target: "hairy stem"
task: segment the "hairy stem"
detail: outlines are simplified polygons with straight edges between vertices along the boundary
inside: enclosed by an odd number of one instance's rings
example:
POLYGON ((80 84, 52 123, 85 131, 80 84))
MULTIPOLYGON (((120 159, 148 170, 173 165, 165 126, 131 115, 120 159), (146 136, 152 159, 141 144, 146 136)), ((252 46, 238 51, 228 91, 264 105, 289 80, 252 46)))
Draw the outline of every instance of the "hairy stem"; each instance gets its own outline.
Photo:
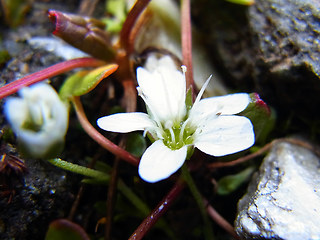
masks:
POLYGON ((98 60, 94 58, 78 58, 59 63, 37 72, 28 75, 22 78, 7 84, 0 88, 0 99, 8 96, 16 92, 23 87, 28 86, 33 84, 58 75, 79 67, 95 67, 102 66, 106 64, 104 61, 98 60))
POLYGON ((175 199, 179 196, 185 185, 183 181, 180 180, 179 179, 170 191, 162 200, 152 212, 140 225, 130 237, 129 240, 139 240, 143 238, 151 229, 154 225, 159 219, 169 208, 175 199))
POLYGON ((100 145, 115 155, 133 165, 137 166, 139 163, 139 159, 134 156, 128 152, 112 142, 106 138, 94 128, 88 120, 84 112, 84 110, 80 100, 80 97, 72 97, 72 102, 75 108, 78 119, 83 128, 91 138, 97 142, 100 145))

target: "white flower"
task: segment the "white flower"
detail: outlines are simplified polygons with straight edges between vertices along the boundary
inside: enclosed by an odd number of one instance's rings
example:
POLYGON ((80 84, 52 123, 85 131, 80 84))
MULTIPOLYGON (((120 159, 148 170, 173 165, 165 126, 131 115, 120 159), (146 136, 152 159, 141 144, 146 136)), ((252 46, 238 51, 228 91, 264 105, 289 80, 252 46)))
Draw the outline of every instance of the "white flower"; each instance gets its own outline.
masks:
POLYGON ((184 74, 177 70, 172 60, 168 57, 163 57, 159 62, 158 66, 154 69, 151 72, 141 67, 137 69, 138 92, 145 102, 148 110, 148 114, 139 112, 131 113, 122 113, 111 115, 98 119, 97 123, 100 128, 108 131, 125 133, 133 131, 142 130, 146 133, 150 133, 155 140, 153 144, 146 150, 141 159, 139 166, 139 173, 142 179, 149 182, 156 182, 168 177, 179 169, 183 164, 187 156, 188 149, 193 146, 210 155, 217 156, 222 156, 244 150, 253 145, 254 141, 254 136, 253 127, 250 120, 246 117, 233 115, 242 111, 246 108, 250 101, 249 95, 245 93, 241 93, 203 99, 200 99, 210 79, 208 79, 202 88, 191 109, 186 104, 186 86, 184 74))
POLYGON ((39 83, 29 87, 24 88, 19 91, 20 98, 12 97, 7 99, 4 106, 4 110, 6 117, 12 128, 24 153, 36 158, 51 157, 61 150, 64 142, 64 137, 68 127, 68 108, 60 99, 56 92, 49 84, 43 83, 39 83))

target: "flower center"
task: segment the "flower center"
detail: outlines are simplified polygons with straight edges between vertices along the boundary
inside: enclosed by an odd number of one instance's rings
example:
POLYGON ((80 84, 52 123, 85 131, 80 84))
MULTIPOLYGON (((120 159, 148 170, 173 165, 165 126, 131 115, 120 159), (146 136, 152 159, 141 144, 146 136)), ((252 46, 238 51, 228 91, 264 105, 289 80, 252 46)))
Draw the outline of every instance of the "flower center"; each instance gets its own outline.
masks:
POLYGON ((186 145, 188 145, 192 144, 194 139, 193 135, 195 132, 196 128, 193 127, 188 124, 188 120, 187 120, 185 121, 184 121, 179 124, 173 124, 172 121, 168 121, 165 123, 164 130, 162 135, 164 144, 169 148, 173 150, 177 150, 186 145))

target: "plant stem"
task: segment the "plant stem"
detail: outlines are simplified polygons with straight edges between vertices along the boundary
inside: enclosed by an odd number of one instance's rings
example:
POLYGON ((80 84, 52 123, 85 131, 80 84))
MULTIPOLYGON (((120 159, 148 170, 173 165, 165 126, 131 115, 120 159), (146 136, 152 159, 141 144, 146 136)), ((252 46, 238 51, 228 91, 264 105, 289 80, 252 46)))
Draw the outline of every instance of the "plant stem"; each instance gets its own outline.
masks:
POLYGON ((205 206, 204 206, 201 194, 198 189, 192 178, 192 177, 186 165, 187 164, 184 164, 181 169, 183 178, 186 182, 200 210, 200 212, 202 216, 204 224, 204 231, 205 237, 207 240, 211 240, 214 239, 213 233, 212 231, 212 227, 209 220, 208 216, 206 212, 205 206))
POLYGON ((92 169, 75 164, 62 160, 58 158, 54 158, 56 159, 51 159, 47 161, 54 165, 65 170, 69 171, 89 177, 105 181, 108 181, 110 177, 109 176, 108 174, 92 169))
POLYGON ((170 191, 162 200, 152 212, 139 226, 135 231, 130 237, 129 240, 139 240, 143 238, 151 229, 154 225, 159 219, 169 208, 175 199, 179 196, 185 185, 183 181, 179 179, 170 191))
MULTIPOLYGON (((111 175, 111 179, 109 185, 107 198, 106 205, 106 215, 105 236, 105 240, 109 240, 112 239, 111 236, 113 221, 114 208, 116 199, 117 191, 118 180, 119 174, 119 170, 120 158, 116 157, 112 168, 111 175)), ((125 141, 123 137, 119 145, 122 147, 125 145, 125 141)))
MULTIPOLYGON (((181 38, 182 54, 183 58, 182 60, 183 64, 187 67, 186 78, 186 85, 187 91, 191 86, 194 92, 195 88, 193 76, 192 53, 192 32, 191 27, 190 6, 190 0, 182 0, 181 3, 181 38)), ((195 95, 193 92, 193 96, 195 95)))
POLYGON ((120 33, 120 43, 122 47, 126 50, 127 55, 128 55, 132 52, 134 47, 130 35, 133 28, 138 18, 143 11, 147 6, 151 0, 137 0, 136 2, 128 14, 128 15, 123 25, 122 29, 120 33))
POLYGON ((73 97, 71 100, 75 108, 78 119, 83 128, 91 138, 97 142, 100 145, 115 155, 133 165, 138 166, 140 160, 128 152, 112 142, 106 138, 94 128, 88 120, 84 112, 84 110, 80 100, 80 97, 73 97))
POLYGON ((265 152, 269 150, 275 144, 281 142, 286 142, 300 146, 308 149, 312 151, 320 157, 320 151, 316 148, 310 144, 302 140, 291 138, 280 138, 268 143, 261 148, 257 151, 248 155, 244 156, 232 161, 226 162, 217 162, 209 164, 206 166, 212 169, 216 168, 227 167, 231 167, 241 163, 245 162, 263 154, 265 152))
POLYGON ((92 58, 78 58, 59 63, 37 72, 28 75, 20 79, 14 81, 5 85, 0 88, 0 99, 8 96, 16 92, 23 87, 28 86, 46 79, 63 73, 79 67, 96 67, 101 66, 107 64, 103 61, 92 58))
POLYGON ((206 207, 208 213, 211 218, 221 227, 225 230, 232 236, 236 239, 240 239, 238 235, 236 233, 232 225, 223 218, 211 205, 209 205, 207 200, 205 199, 203 199, 203 203, 206 207))

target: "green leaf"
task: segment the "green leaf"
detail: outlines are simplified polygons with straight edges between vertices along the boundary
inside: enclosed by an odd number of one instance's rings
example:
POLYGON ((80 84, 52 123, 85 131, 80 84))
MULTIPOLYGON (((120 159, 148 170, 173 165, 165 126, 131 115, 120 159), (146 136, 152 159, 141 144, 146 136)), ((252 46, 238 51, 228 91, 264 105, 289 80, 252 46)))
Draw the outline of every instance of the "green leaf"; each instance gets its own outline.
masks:
POLYGON ((250 167, 234 175, 229 175, 222 178, 218 181, 218 188, 217 193, 220 195, 225 195, 229 194, 234 191, 242 184, 249 179, 249 178, 254 171, 255 170, 254 167, 250 167))
POLYGON ((89 92, 97 86, 102 80, 110 75, 117 70, 118 66, 119 65, 113 64, 111 64, 106 66, 100 67, 90 71, 81 71, 74 74, 68 78, 66 80, 62 86, 60 90, 59 94, 62 100, 66 100, 73 96, 80 96, 85 94, 89 92))
POLYGON ((106 3, 106 9, 107 15, 112 16, 104 19, 101 21, 104 21, 107 27, 106 28, 107 31, 113 33, 117 33, 121 31, 122 27, 123 24, 126 18, 127 13, 126 4, 126 0, 108 0, 106 3))
POLYGON ((128 134, 128 135, 126 143, 126 150, 132 154, 137 157, 141 157, 144 152, 146 149, 146 141, 144 137, 141 134, 133 132, 135 133, 133 133, 128 134))
POLYGON ((52 222, 51 223, 48 230, 46 235, 45 240, 90 240, 89 236, 86 233, 81 226, 70 221, 66 219, 59 219, 52 222))

